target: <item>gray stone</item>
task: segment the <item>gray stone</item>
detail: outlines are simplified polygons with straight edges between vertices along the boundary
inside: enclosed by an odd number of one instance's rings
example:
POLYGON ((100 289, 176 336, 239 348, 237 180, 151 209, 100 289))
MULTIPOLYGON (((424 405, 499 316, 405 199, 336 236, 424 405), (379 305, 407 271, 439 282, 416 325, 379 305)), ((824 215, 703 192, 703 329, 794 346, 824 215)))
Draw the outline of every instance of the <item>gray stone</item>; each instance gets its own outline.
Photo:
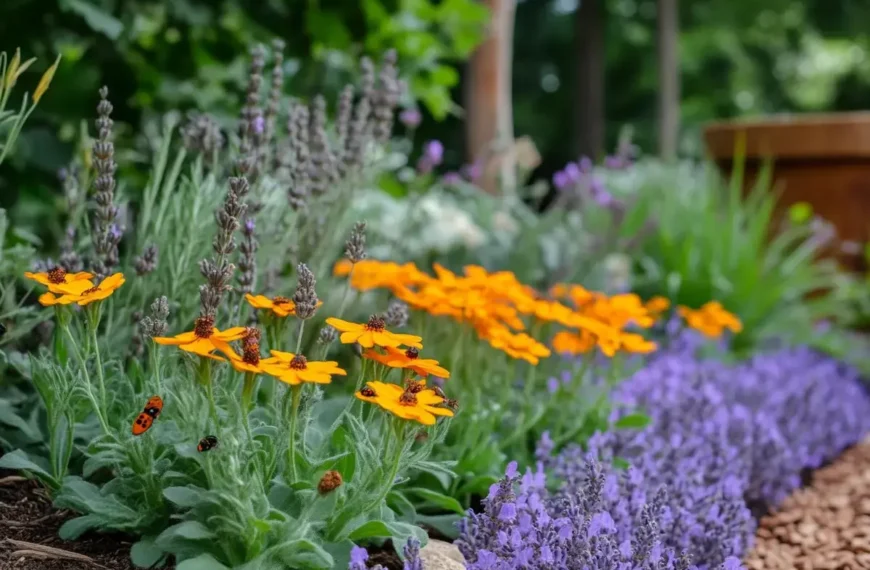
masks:
POLYGON ((426 545, 420 550, 420 556, 424 569, 429 570, 465 570, 465 559, 456 546, 450 543, 438 540, 430 539, 426 545))

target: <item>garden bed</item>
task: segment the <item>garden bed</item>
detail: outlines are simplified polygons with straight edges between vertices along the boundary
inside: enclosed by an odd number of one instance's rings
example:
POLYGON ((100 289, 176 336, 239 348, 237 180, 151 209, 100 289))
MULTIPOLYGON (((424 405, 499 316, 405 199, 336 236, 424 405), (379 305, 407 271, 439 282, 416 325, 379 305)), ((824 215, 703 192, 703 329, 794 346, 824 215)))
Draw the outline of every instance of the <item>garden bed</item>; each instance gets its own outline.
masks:
POLYGON ((130 555, 131 539, 122 535, 92 533, 75 541, 64 541, 58 537, 58 530, 64 522, 74 517, 73 513, 55 509, 41 486, 34 481, 28 481, 7 471, 0 470, 0 568, 14 570, 90 570, 101 568, 112 570, 133 570, 130 555))

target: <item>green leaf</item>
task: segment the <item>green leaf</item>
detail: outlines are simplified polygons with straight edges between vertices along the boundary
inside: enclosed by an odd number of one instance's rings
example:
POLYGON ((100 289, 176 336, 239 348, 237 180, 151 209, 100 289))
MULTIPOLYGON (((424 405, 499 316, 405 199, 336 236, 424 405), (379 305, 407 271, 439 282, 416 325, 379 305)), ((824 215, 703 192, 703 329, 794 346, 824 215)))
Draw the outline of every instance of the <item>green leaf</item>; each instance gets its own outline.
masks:
POLYGON ((195 558, 186 560, 180 563, 176 566, 176 570, 230 570, 225 566, 208 554, 201 554, 195 558))
POLYGON ((280 553, 279 557, 288 567, 293 568, 330 569, 334 567, 333 557, 324 549, 312 541, 305 539, 297 539, 283 544, 279 548, 280 553))
POLYGON ((132 545, 130 553, 132 563, 136 566, 142 568, 150 568, 156 566, 166 555, 163 550, 156 546, 153 538, 149 537, 145 537, 132 545))
POLYGON ((200 503, 203 497, 203 492, 200 488, 189 486, 183 487, 177 486, 164 489, 163 494, 166 499, 179 506, 185 508, 191 508, 200 503))
POLYGON ((44 469, 31 460, 23 450, 16 450, 0 457, 0 468, 24 471, 32 474, 53 488, 59 487, 58 481, 44 469))
POLYGON ((630 465, 628 461, 624 459, 619 457, 615 457, 612 462, 614 468, 620 470, 624 470, 629 469, 630 465))
POLYGON ((90 513, 87 515, 71 519, 65 522, 60 528, 57 535, 64 540, 75 540, 88 531, 100 528, 100 518, 90 513))
POLYGON ((641 429, 646 427, 650 424, 651 420, 648 416, 642 413, 634 413, 623 417, 616 422, 615 427, 617 429, 641 429))
POLYGON ((61 6, 64 10, 74 12, 83 18, 91 29, 95 31, 103 34, 112 40, 118 39, 124 27, 122 22, 104 10, 90 3, 83 0, 62 0, 61 6))
POLYGON ((382 521, 369 521, 358 527, 348 535, 349 539, 355 542, 359 542, 368 538, 386 538, 391 536, 391 532, 386 523, 382 521))
POLYGON ((307 29, 312 36, 314 40, 334 49, 341 50, 349 48, 352 42, 351 36, 343 22, 340 15, 335 12, 328 10, 306 10, 306 25, 307 29))
POLYGON ((176 538, 181 538, 189 540, 202 540, 214 538, 215 534, 198 521, 188 520, 172 526, 168 528, 159 535, 155 541, 159 544, 164 544, 176 538))
POLYGON ((457 522, 463 517, 453 514, 444 514, 440 515, 418 515, 416 523, 420 525, 425 525, 433 528, 448 538, 456 538, 458 534, 457 522))
POLYGON ((464 514, 465 512, 460 503, 454 498, 430 489, 422 488, 411 488, 406 491, 424 499, 424 500, 445 510, 454 512, 458 514, 464 514))
POLYGON ((443 65, 438 65, 430 72, 430 76, 433 82, 444 87, 453 87, 459 83, 459 74, 454 67, 443 65))

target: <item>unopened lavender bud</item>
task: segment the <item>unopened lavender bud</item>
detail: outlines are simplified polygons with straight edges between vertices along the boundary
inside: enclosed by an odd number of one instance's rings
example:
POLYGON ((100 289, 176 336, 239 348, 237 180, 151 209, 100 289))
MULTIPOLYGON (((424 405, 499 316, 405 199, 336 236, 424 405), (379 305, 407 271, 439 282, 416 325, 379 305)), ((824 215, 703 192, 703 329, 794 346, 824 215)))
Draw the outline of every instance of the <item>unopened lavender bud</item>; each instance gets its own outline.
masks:
POLYGON ((297 272, 298 278, 297 287, 293 297, 297 317, 303 320, 307 320, 314 316, 317 308, 318 298, 316 292, 316 280, 313 274, 308 267, 304 263, 300 263, 297 267, 297 272))
POLYGON ((256 274, 256 254, 259 245, 256 239, 255 230, 255 223, 253 218, 247 218, 243 227, 242 231, 244 238, 240 246, 240 257, 238 265, 240 270, 239 283, 240 285, 239 290, 243 293, 253 293, 256 274))
POLYGON ((144 250, 142 254, 134 259, 134 267, 138 276, 143 276, 153 272, 156 268, 158 261, 158 250, 157 246, 153 244, 149 244, 144 250))
POLYGON ((139 321, 140 329, 145 335, 151 338, 163 336, 166 332, 168 327, 169 307, 167 297, 163 296, 156 299, 150 306, 150 314, 139 321))
POLYGON ((345 255, 354 264, 366 258, 366 253, 365 249, 366 243, 366 237, 365 232, 366 226, 366 222, 356 222, 352 230, 350 236, 345 245, 345 255))
POLYGON ((320 331, 318 337, 318 343, 324 345, 328 345, 334 342, 338 338, 338 333, 336 329, 329 325, 325 325, 320 331))
POLYGON ((395 299, 390 302, 384 315, 384 319, 388 327, 393 328, 401 328, 407 325, 409 317, 409 309, 407 304, 400 300, 395 299))
POLYGON ((180 130, 185 148, 190 151, 198 152, 210 158, 224 147, 225 142, 225 138, 218 123, 214 118, 206 114, 190 113, 187 122, 180 130))

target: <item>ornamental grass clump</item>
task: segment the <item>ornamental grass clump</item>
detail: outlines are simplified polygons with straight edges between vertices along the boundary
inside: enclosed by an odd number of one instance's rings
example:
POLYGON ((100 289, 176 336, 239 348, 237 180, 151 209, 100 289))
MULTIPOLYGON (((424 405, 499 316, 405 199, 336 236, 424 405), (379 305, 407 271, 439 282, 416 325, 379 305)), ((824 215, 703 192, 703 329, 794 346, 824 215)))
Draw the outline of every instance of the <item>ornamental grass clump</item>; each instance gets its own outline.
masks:
MULTIPOLYGON (((116 174, 109 93, 100 89, 98 129, 87 170, 77 181, 91 185, 89 216, 71 216, 63 257, 84 263, 81 269, 53 263, 24 277, 42 290, 37 302, 55 312, 54 342, 13 361, 19 374, 33 384, 47 419, 43 447, 11 450, 0 459, 3 468, 20 470, 45 482, 57 506, 80 514, 63 525, 60 535, 71 540, 90 530, 124 531, 139 537, 130 552, 137 567, 159 566, 172 557, 179 569, 335 568, 349 564, 353 545, 392 540, 400 552, 427 538, 416 523, 415 494, 400 485, 417 472, 450 470, 432 451, 442 443, 458 404, 427 377, 451 375, 438 361, 442 348, 433 345, 418 361, 407 363, 385 351, 380 362, 354 357, 354 350, 393 350, 408 359, 422 349, 427 337, 406 319, 399 304, 388 309, 391 331, 380 314, 359 325, 342 319, 347 289, 330 287, 329 272, 348 234, 347 255, 358 262, 365 258, 365 223, 355 223, 347 209, 356 189, 376 179, 392 118, 394 61, 388 56, 379 86, 366 84, 360 100, 350 101, 352 122, 338 148, 324 99, 291 107, 281 92, 281 56, 273 53, 272 79, 266 81, 268 53, 255 49, 245 108, 238 130, 223 131, 205 115, 194 115, 175 141, 178 124, 167 119, 150 178, 134 208, 116 174), (293 134, 283 129, 292 115, 293 134)), ((17 416, 15 425, 30 425, 17 416)))

